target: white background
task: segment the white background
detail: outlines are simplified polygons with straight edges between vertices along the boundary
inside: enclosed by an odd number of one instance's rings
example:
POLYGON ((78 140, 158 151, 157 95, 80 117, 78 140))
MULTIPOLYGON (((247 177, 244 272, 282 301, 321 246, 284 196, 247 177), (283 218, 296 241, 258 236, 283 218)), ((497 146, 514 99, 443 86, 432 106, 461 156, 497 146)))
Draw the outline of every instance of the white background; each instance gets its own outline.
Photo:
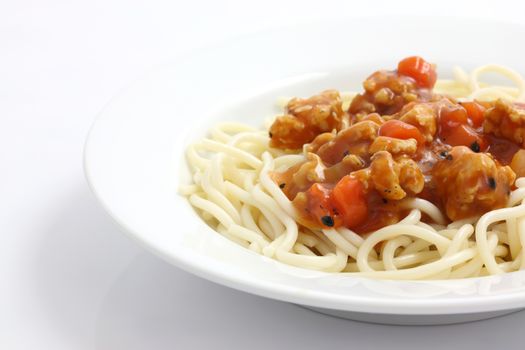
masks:
MULTIPOLYGON (((306 349, 335 348, 433 349, 444 348, 479 349, 501 347, 519 347, 525 340, 525 312, 477 323, 436 327, 399 327, 365 324, 323 316, 294 306, 249 295, 219 286, 180 271, 148 253, 124 237, 96 203, 84 180, 82 166, 82 148, 87 131, 97 113, 118 90, 155 65, 174 61, 180 55, 193 49, 257 31, 325 18, 349 18, 376 14, 409 15, 428 14, 479 17, 522 22, 525 9, 518 1, 344 1, 266 1, 254 2, 232 1, 2 1, 0 5, 0 349, 237 349, 299 348, 306 349)), ((511 45, 523 45, 525 38, 501 38, 511 45)), ((447 40, 469 40, 465 38, 444 38, 444 46, 447 40)))

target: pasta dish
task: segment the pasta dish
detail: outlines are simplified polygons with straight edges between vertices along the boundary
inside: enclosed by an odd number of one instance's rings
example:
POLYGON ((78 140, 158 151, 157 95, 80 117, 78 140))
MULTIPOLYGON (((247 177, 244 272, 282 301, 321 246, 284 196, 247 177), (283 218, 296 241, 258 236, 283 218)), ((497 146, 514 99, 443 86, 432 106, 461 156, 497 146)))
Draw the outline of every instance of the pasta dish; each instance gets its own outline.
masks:
POLYGON ((451 80, 437 80, 436 66, 415 55, 400 61, 395 70, 377 70, 363 82, 361 92, 323 91, 311 97, 286 99, 281 112, 263 130, 239 123, 224 122, 211 129, 208 137, 187 147, 187 157, 192 173, 192 183, 181 187, 181 191, 209 225, 227 238, 252 251, 297 267, 337 273, 387 279, 454 279, 497 274, 525 269, 525 103, 525 83, 519 74, 508 68, 496 65, 481 66, 469 73, 457 67, 451 80), (512 85, 487 84, 479 78, 487 73, 497 74, 511 81, 512 85))

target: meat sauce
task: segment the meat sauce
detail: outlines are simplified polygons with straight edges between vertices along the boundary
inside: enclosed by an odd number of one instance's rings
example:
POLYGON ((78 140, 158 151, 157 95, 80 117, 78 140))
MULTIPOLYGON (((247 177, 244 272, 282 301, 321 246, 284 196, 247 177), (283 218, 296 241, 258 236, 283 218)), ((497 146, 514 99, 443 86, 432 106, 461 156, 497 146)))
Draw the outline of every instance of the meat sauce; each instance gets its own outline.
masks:
POLYGON ((310 228, 325 228, 345 226, 359 233, 366 233, 397 222, 409 212, 404 202, 408 198, 423 198, 437 205, 451 221, 479 215, 491 210, 505 206, 516 177, 525 175, 525 109, 520 105, 499 100, 491 102, 465 101, 460 102, 450 97, 435 94, 431 91, 437 78, 434 66, 418 57, 410 57, 399 62, 397 71, 376 71, 363 83, 364 91, 353 99, 348 111, 343 111, 338 91, 330 90, 308 99, 293 99, 288 106, 285 115, 278 117, 270 129, 270 146, 285 149, 303 149, 307 160, 284 171, 271 173, 272 177, 297 209, 299 223, 310 228))

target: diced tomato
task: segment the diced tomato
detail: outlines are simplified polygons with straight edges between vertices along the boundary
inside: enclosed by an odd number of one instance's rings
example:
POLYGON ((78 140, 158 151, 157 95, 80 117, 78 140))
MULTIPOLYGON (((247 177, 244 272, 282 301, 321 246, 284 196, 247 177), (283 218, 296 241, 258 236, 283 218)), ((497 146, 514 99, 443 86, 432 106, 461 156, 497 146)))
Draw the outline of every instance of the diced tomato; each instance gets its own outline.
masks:
POLYGON ((464 125, 468 124, 468 117, 466 109, 460 106, 444 109, 440 112, 439 119, 440 129, 454 129, 460 125, 464 125))
POLYGON ((419 129, 414 126, 396 119, 393 119, 386 122, 380 127, 379 132, 379 136, 384 136, 401 139, 406 139, 413 138, 417 140, 418 146, 424 145, 425 139, 419 130, 419 129))
POLYGON ((363 223, 367 218, 368 212, 368 208, 363 184, 358 180, 348 175, 346 175, 337 183, 332 192, 331 196, 331 200, 338 213, 342 219, 345 226, 351 228, 363 223))
MULTIPOLYGON (((500 163, 505 164, 511 164, 513 161, 513 157, 521 148, 518 144, 512 141, 489 134, 484 136, 489 146, 489 151, 500 163)), ((525 171, 524 174, 525 177, 525 171)))
MULTIPOLYGON (((461 145, 469 147, 476 152, 485 151, 487 147, 487 143, 485 139, 474 130, 469 124, 467 107, 455 106, 456 107, 447 108, 442 110, 439 117, 439 136, 443 142, 452 146, 459 146, 461 145)), ((470 105, 469 108, 473 108, 470 105)))
POLYGON ((471 121, 473 126, 476 128, 480 127, 482 125, 484 118, 484 113, 486 109, 485 107, 478 103, 474 101, 472 102, 464 102, 460 104, 465 108, 465 109, 471 121))
POLYGON ((443 142, 452 146, 458 146, 462 145, 470 148, 476 152, 484 151, 486 149, 487 145, 486 141, 475 131, 470 127, 466 125, 458 125, 457 127, 445 130, 441 132, 440 137, 443 142))
POLYGON ((334 208, 330 200, 330 196, 331 190, 319 183, 314 183, 306 192, 306 194, 308 201, 307 209, 310 216, 323 227, 327 228, 330 227, 337 227, 341 225, 341 219, 335 215, 334 208))
POLYGON ((413 56, 401 60, 398 64, 398 73, 402 75, 408 76, 414 79, 419 86, 430 89, 434 86, 437 79, 437 74, 432 64, 429 63, 422 58, 417 56, 413 56))

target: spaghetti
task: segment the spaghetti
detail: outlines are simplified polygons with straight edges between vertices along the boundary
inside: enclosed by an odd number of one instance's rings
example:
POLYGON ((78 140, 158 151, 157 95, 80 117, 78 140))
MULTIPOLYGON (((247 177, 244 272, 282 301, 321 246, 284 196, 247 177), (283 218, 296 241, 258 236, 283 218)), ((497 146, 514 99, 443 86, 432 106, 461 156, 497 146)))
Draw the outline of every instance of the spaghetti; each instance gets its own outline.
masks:
MULTIPOLYGON (((438 206, 423 198, 405 198, 399 202, 408 214, 398 222, 363 234, 343 226, 336 227, 310 228, 297 222, 298 211, 270 174, 284 171, 306 160, 306 155, 293 153, 270 146, 270 139, 266 130, 259 130, 246 125, 227 122, 210 129, 209 137, 189 146, 187 150, 187 159, 192 171, 193 184, 180 187, 180 191, 211 227, 229 239, 252 251, 296 267, 386 279, 445 279, 475 277, 519 270, 525 266, 525 178, 518 178, 508 200, 507 207, 487 212, 480 217, 472 217, 449 222, 438 206)), ((453 80, 438 80, 433 91, 460 99, 494 100, 501 97, 513 101, 522 101, 525 97, 525 82, 519 74, 505 67, 494 65, 478 67, 469 74, 455 67, 453 80), (509 78, 515 87, 489 85, 481 81, 480 77, 488 71, 509 78)), ((343 96, 343 110, 348 110, 350 103, 356 94, 346 92, 343 96)))

